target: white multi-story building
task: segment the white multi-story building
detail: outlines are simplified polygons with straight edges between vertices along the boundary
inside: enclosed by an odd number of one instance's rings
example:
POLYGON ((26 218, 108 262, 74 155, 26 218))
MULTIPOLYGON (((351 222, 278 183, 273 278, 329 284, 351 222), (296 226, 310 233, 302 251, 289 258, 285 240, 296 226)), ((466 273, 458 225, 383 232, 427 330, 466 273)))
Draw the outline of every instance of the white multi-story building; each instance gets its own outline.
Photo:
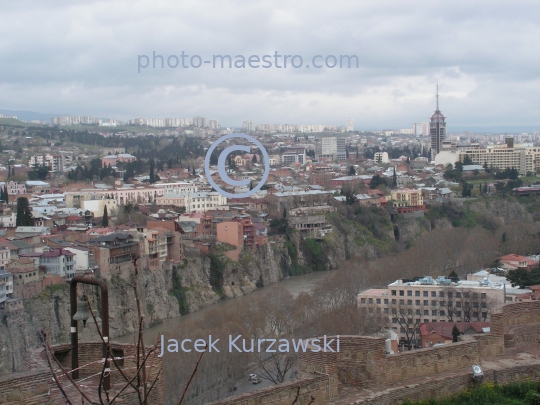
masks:
POLYGON ((39 155, 35 155, 30 158, 29 163, 30 167, 41 166, 48 166, 51 172, 56 173, 63 172, 64 168, 64 159, 62 155, 58 154, 41 154, 39 155))
POLYGON ((360 310, 379 319, 390 326, 402 336, 418 336, 417 329, 421 323, 461 321, 475 321, 490 322, 490 312, 505 302, 505 285, 501 283, 493 283, 489 281, 460 281, 456 283, 445 277, 440 277, 435 280, 430 277, 417 278, 411 279, 403 279, 390 283, 386 289, 369 289, 358 294, 357 303, 360 310))
POLYGON ((254 132, 256 129, 256 125, 255 121, 249 120, 243 122, 242 130, 246 132, 254 132))
POLYGON ((354 130, 354 128, 353 119, 347 119, 346 124, 346 131, 349 132, 353 132, 354 130))
POLYGON ((194 193, 198 191, 198 186, 192 183, 184 182, 178 182, 174 183, 156 183, 152 186, 164 190, 164 195, 175 194, 183 194, 194 193))
POLYGON ((286 150, 281 156, 281 162, 285 165, 289 165, 293 163, 298 163, 302 164, 302 165, 306 163, 306 157, 305 148, 294 148, 294 147, 286 150))
POLYGON ((185 200, 186 212, 197 212, 202 213, 208 210, 215 209, 220 206, 227 205, 227 198, 220 193, 216 192, 199 192, 197 193, 188 193, 185 200))
POLYGON ((208 125, 209 128, 212 129, 219 129, 220 127, 218 120, 209 120, 208 125))
POLYGON ((376 152, 374 155, 374 161, 378 163, 388 163, 389 161, 388 153, 386 152, 376 152))

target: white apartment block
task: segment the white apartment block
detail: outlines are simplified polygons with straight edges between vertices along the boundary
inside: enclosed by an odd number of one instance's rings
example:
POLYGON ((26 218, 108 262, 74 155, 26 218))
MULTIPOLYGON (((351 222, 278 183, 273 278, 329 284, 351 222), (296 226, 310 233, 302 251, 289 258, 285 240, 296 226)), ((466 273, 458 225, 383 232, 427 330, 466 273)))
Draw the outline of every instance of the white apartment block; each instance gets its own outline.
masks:
POLYGON ((388 285, 387 289, 369 289, 358 294, 357 303, 360 311, 380 319, 402 336, 408 332, 410 336, 414 333, 414 329, 419 327, 420 323, 460 321, 473 321, 490 322, 490 312, 505 302, 505 284, 486 281, 459 281, 455 283, 449 279, 441 277, 435 280, 430 277, 398 280, 388 285))
POLYGON ((211 129, 219 129, 220 127, 218 120, 209 120, 208 123, 208 127, 211 129))
POLYGON ((40 166, 45 166, 49 167, 51 172, 56 173, 63 172, 64 168, 64 159, 62 155, 58 154, 42 154, 40 155, 35 155, 30 158, 29 163, 29 167, 40 166))
POLYGON ((227 198, 221 194, 217 192, 200 192, 198 193, 188 193, 185 200, 186 212, 190 213, 193 212, 202 213, 208 210, 215 209, 220 206, 227 205, 227 198))

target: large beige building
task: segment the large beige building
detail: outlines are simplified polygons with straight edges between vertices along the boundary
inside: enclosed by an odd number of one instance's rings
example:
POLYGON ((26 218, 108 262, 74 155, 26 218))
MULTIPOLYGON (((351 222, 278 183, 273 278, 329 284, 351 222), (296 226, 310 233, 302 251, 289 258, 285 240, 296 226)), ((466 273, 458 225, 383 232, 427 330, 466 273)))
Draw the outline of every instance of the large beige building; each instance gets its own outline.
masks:
POLYGON ((387 289, 369 289, 358 294, 357 301, 360 310, 374 317, 379 317, 401 336, 415 336, 420 323, 457 321, 481 321, 488 322, 493 309, 505 303, 505 285, 501 283, 494 283, 487 281, 459 281, 455 283, 445 277, 440 277, 436 280, 430 277, 419 278, 398 280, 388 285, 387 289))
POLYGON ((135 187, 131 188, 125 187, 127 188, 105 189, 83 189, 76 191, 65 192, 65 200, 67 208, 83 208, 82 201, 88 200, 105 199, 114 199, 118 205, 151 203, 156 201, 156 198, 164 195, 164 188, 146 187, 135 187))
POLYGON ((540 147, 510 147, 506 145, 498 145, 485 148, 474 147, 468 148, 461 148, 458 153, 459 157, 459 161, 463 162, 467 155, 473 163, 482 165, 487 164, 488 167, 492 167, 500 169, 511 168, 516 168, 522 174, 529 172, 535 173, 540 166, 540 147))
POLYGON ((421 190, 417 189, 404 188, 391 191, 391 200, 396 203, 393 205, 397 206, 418 207, 424 204, 421 190))

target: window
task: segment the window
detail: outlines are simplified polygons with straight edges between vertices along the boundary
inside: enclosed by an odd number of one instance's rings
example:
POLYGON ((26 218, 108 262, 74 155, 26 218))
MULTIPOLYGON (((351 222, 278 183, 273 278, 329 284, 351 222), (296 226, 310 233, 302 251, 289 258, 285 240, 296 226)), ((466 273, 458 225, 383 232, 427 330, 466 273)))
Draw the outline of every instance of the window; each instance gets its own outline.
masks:
POLYGON ((437 296, 435 291, 432 291, 431 293, 431 297, 436 297, 437 296))
POLYGON ((440 316, 445 316, 445 311, 441 310, 440 312, 440 316))
POLYGON ((396 296, 396 290, 391 290, 391 294, 392 296, 396 296))
POLYGON ((445 295, 444 291, 440 291, 439 293, 439 297, 444 298, 445 296, 445 295))
POLYGON ((385 314, 389 314, 389 308, 384 308, 384 312, 385 314))
POLYGON ((478 318, 479 316, 479 312, 474 312, 473 315, 474 318, 478 318))
POLYGON ((424 306, 428 306, 429 304, 429 300, 424 300, 423 303, 424 306))
POLYGON ((478 299, 478 293, 474 292, 472 295, 473 299, 478 299))
POLYGON ((453 293, 452 292, 448 292, 447 295, 450 300, 453 296, 453 293))
POLYGON ((405 333, 405 328, 401 327, 400 330, 400 331, 402 334, 405 333))
POLYGON ((421 305, 421 301, 419 300, 415 300, 415 305, 420 306, 421 305))
POLYGON ((369 313, 372 314, 373 312, 373 308, 370 307, 369 309, 369 313))
POLYGON ((376 301, 377 304, 381 304, 381 299, 379 298, 377 298, 376 301))
POLYGON ((400 290, 399 293, 400 296, 404 296, 404 290, 400 290))
POLYGON ((445 301, 440 301, 439 304, 440 307, 444 307, 445 305, 445 301))
POLYGON ((369 304, 373 304, 373 298, 369 298, 368 301, 369 304))
POLYGON ((427 291, 423 291, 423 297, 428 297, 429 296, 429 292, 427 291))
POLYGON ((432 310, 432 316, 437 316, 438 313, 437 310, 432 310))
POLYGON ((410 290, 407 291, 407 296, 412 296, 412 291, 410 290))
POLYGON ((392 321, 393 324, 397 324, 397 319, 395 318, 393 318, 392 321))
POLYGON ((462 311, 456 311, 456 315, 457 317, 461 317, 462 315, 462 311))
POLYGON ((482 312, 482 317, 483 319, 487 319, 488 313, 486 312, 482 312))
POLYGON ((461 298, 462 296, 461 292, 456 292, 456 298, 461 298))
POLYGON ((397 309, 396 308, 392 308, 392 314, 395 314, 393 315, 397 314, 397 309))
POLYGON ((404 305, 405 303, 404 299, 400 299, 399 301, 400 305, 404 305))
POLYGON ((482 302, 481 305, 482 308, 487 308, 487 303, 486 302, 482 302))
POLYGON ((479 302, 475 301, 474 303, 473 301, 473 308, 478 308, 479 306, 479 302))
POLYGON ((392 299, 392 304, 395 305, 397 304, 397 300, 396 299, 392 299))
POLYGON ((432 306, 437 306, 437 301, 436 300, 432 300, 431 303, 432 306))
POLYGON ((415 291, 415 296, 418 297, 420 296, 420 291, 415 291))
POLYGON ((366 299, 365 298, 361 298, 361 303, 364 304, 366 303, 366 299))
POLYGON ((456 302, 456 306, 457 308, 461 308, 462 307, 462 303, 460 302, 456 302))
POLYGON ((408 315, 412 315, 413 314, 413 310, 412 309, 408 309, 407 313, 408 315))
POLYGON ((413 301, 414 300, 409 299, 408 301, 407 299, 407 305, 412 305, 413 301))
POLYGON ((481 293, 481 299, 486 299, 487 297, 486 293, 481 293))
POLYGON ((421 315, 421 312, 418 308, 415 313, 418 317, 419 316, 421 315))
POLYGON ((429 310, 424 310, 424 316, 429 316, 429 310))
POLYGON ((429 323, 429 319, 424 319, 424 323, 429 323))

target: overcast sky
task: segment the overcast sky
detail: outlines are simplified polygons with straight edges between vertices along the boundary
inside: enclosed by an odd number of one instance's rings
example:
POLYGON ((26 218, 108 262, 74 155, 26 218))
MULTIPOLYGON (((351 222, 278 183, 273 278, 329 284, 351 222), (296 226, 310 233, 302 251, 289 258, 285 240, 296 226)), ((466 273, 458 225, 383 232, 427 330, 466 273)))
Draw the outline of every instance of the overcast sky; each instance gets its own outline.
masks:
POLYGON ((138 117, 189 118, 199 115, 218 120, 224 125, 241 125, 242 121, 252 119, 259 123, 327 124, 344 125, 347 118, 353 118, 357 129, 410 127, 412 122, 427 121, 435 109, 435 87, 438 80, 440 92, 440 107, 450 126, 538 125, 540 121, 540 4, 539 0, 523 1, 358 1, 202 0, 102 1, 19 0, 2 1, 0 15, 0 107, 5 109, 126 119, 138 117), (204 64, 198 69, 160 67, 137 70, 138 55, 152 55, 153 51, 162 55, 196 54, 209 61, 214 54, 245 55, 285 54, 302 56, 306 66, 314 55, 357 55, 361 64, 358 69, 321 68, 216 69, 204 64))

